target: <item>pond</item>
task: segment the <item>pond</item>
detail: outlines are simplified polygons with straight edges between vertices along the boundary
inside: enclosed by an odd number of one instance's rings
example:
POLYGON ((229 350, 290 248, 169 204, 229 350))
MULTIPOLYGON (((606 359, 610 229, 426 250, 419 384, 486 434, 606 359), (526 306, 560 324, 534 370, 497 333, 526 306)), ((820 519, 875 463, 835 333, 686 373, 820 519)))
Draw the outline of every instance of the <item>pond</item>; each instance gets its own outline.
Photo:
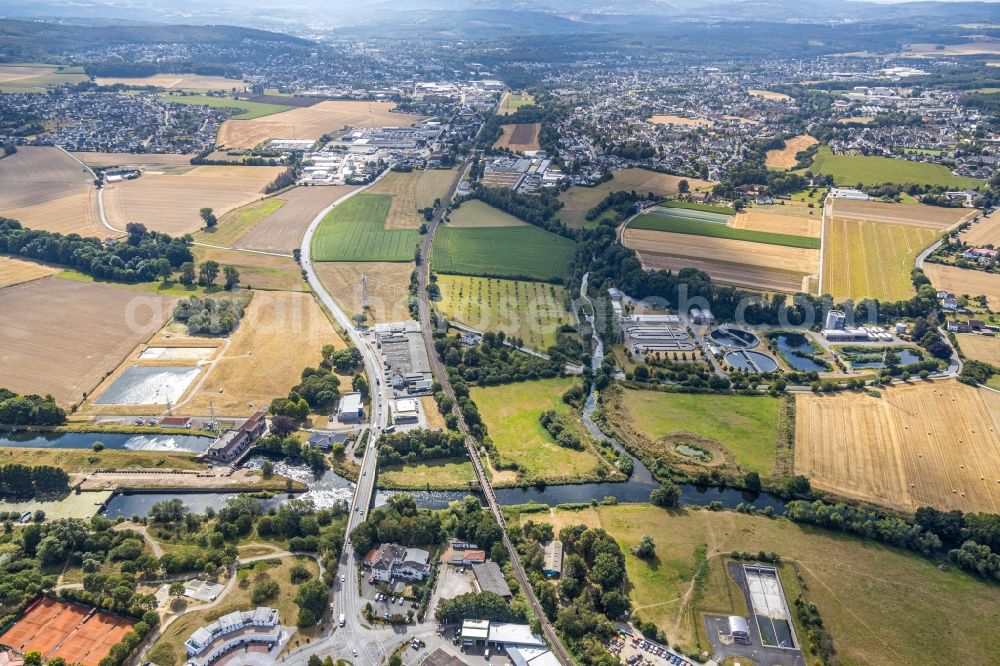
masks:
POLYGON ((782 356, 793 369, 802 372, 821 372, 829 369, 823 364, 814 358, 815 351, 804 336, 798 335, 777 335, 773 339, 782 356))
POLYGON ((177 401, 201 371, 199 367, 143 367, 133 365, 114 381, 96 401, 96 404, 120 404, 135 405, 164 404, 177 401))
MULTIPOLYGON (((891 363, 893 355, 898 359, 896 366, 905 366, 921 362, 923 359, 919 352, 911 348, 899 347, 889 349, 888 354, 887 362, 891 363)), ((887 367, 883 361, 882 350, 872 350, 872 354, 859 357, 864 360, 849 360, 851 367, 855 369, 875 369, 887 367)))
POLYGON ((776 360, 770 356, 761 352, 753 351, 740 350, 730 352, 725 355, 725 361, 735 368, 756 373, 766 373, 774 371, 778 368, 778 364, 776 360))
POLYGON ((0 446, 32 448, 60 448, 91 449, 95 442, 101 442, 105 448, 150 451, 184 451, 196 453, 203 453, 212 442, 212 438, 183 434, 136 434, 101 432, 56 432, 19 431, 0 433, 0 446))

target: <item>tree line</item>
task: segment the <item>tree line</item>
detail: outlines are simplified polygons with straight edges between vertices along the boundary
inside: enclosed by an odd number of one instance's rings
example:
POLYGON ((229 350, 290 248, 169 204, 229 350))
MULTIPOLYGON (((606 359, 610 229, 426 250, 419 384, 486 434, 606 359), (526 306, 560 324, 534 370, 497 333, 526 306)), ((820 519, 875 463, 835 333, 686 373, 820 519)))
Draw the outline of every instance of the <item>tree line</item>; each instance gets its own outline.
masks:
POLYGON ((60 425, 66 422, 66 412, 57 405, 51 395, 39 396, 34 394, 26 395, 21 395, 7 389, 0 387, 0 424, 11 426, 45 426, 60 425))
POLYGON ((67 493, 69 489, 69 476, 62 468, 47 465, 31 466, 14 463, 0 466, 0 494, 21 497, 49 496, 67 493))

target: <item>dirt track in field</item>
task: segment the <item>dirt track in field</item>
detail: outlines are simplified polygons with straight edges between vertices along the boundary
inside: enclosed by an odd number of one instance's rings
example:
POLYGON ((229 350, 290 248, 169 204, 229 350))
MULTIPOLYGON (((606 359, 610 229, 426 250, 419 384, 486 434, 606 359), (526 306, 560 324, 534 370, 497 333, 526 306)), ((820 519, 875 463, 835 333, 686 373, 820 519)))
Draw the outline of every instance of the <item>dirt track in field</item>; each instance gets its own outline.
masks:
POLYGON ((883 505, 910 513, 920 506, 997 513, 1000 506, 1000 394, 948 380, 930 383, 921 382, 883 389, 879 398, 849 391, 832 395, 800 394, 796 400, 795 473, 808 475, 813 487, 854 499, 883 505))

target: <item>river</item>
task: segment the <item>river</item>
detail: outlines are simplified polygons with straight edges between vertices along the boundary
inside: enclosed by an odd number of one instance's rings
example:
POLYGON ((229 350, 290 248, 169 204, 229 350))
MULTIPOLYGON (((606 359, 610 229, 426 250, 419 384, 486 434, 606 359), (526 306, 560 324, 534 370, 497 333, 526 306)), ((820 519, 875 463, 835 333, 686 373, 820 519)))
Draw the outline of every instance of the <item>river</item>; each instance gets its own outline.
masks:
POLYGON ((135 434, 104 432, 62 432, 40 431, 17 431, 15 432, 0 432, 0 447, 91 449, 95 443, 99 442, 107 449, 120 449, 150 451, 178 451, 203 453, 213 441, 210 437, 190 435, 180 431, 176 434, 135 434))

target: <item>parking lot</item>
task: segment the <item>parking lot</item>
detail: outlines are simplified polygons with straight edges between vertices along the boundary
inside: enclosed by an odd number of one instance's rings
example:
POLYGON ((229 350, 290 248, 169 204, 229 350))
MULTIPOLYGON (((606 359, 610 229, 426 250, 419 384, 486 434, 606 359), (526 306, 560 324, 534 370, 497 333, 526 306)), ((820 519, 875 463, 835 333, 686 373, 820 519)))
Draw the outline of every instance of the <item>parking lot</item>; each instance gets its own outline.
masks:
POLYGON ((388 584, 390 590, 395 585, 377 582, 373 583, 369 582, 369 578, 365 575, 361 582, 361 596, 372 604, 373 609, 378 617, 385 619, 389 615, 397 614, 404 615, 409 611, 417 611, 418 605, 415 600, 407 600, 395 593, 387 594, 382 592, 388 584))
POLYGON ((640 636, 629 637, 618 636, 609 644, 609 651, 619 655, 620 662, 629 666, 664 666, 668 665, 679 666, 692 666, 691 662, 683 657, 672 652, 669 648, 647 640, 640 636))

